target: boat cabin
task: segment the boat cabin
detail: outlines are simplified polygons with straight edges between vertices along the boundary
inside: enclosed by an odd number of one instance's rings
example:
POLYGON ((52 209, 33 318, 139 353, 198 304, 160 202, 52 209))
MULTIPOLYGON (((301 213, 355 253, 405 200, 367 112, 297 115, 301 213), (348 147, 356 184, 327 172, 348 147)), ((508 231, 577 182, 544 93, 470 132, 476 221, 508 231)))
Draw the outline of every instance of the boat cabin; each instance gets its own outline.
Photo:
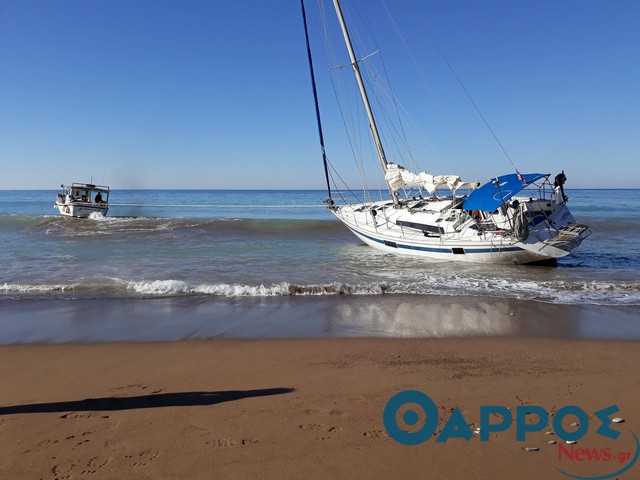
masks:
POLYGON ((106 186, 82 183, 72 183, 71 186, 61 185, 62 192, 57 195, 55 207, 59 210, 62 215, 66 216, 82 218, 87 218, 93 213, 97 213, 103 216, 107 213, 109 205, 109 200, 110 188, 106 186))

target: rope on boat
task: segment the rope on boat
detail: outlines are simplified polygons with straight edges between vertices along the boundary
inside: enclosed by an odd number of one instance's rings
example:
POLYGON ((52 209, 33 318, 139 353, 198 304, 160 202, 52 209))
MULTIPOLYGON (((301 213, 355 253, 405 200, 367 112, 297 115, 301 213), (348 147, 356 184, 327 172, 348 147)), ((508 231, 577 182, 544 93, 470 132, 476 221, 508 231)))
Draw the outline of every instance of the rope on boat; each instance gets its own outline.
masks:
POLYGON ((110 206, 144 207, 161 208, 174 208, 178 207, 183 208, 223 208, 228 209, 265 208, 319 208, 319 205, 234 205, 204 204, 154 204, 132 203, 110 203, 110 206))

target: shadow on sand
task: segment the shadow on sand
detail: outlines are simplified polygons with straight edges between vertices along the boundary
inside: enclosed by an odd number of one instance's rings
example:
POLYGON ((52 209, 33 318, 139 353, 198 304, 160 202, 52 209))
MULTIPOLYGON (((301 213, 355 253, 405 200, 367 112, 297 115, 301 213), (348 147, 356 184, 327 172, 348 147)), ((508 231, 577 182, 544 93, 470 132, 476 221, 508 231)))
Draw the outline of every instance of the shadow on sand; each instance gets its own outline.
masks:
POLYGON ((231 401, 254 397, 277 395, 293 392, 294 388, 272 388, 268 389, 219 391, 215 392, 186 392, 155 394, 141 396, 92 398, 81 400, 20 405, 0 407, 0 415, 36 413, 56 413, 82 411, 107 411, 165 407, 206 406, 231 401))

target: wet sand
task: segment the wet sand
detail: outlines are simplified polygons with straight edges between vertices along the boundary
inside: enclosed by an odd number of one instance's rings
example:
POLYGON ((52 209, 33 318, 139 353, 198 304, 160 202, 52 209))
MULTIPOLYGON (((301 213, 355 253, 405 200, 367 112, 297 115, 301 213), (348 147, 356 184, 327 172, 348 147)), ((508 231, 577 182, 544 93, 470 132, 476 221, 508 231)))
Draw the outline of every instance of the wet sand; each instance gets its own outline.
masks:
POLYGON ((540 302, 488 297, 412 295, 337 295, 233 298, 185 296, 158 298, 96 299, 78 298, 62 295, 57 299, 10 300, 6 298, 0 301, 0 344, 25 343, 103 342, 126 341, 169 341, 190 339, 226 338, 237 339, 334 337, 436 337, 533 337, 582 339, 640 340, 640 306, 556 305, 540 302))
MULTIPOLYGON (((187 341, 134 343, 8 345, 0 347, 0 377, 3 381, 0 408, 0 478, 90 479, 335 478, 541 479, 566 478, 556 468, 578 475, 603 475, 619 469, 622 463, 558 460, 558 446, 546 443, 557 436, 538 432, 529 434, 525 443, 516 441, 515 425, 505 432, 492 434, 489 441, 455 439, 437 444, 434 438, 414 447, 399 444, 387 435, 381 416, 387 400, 401 390, 416 389, 429 394, 439 408, 438 436, 454 408, 458 406, 472 429, 479 425, 479 408, 484 405, 505 405, 513 411, 520 405, 541 405, 553 416, 562 405, 578 405, 592 417, 595 411, 616 403, 625 422, 613 426, 622 433, 615 442, 594 433, 599 424, 592 420, 587 435, 573 447, 610 448, 617 452, 636 451, 629 430, 640 433, 640 381, 637 374, 640 357, 640 343, 505 336, 500 338, 340 338, 187 341), (539 451, 525 451, 524 447, 539 447, 539 451)), ((640 470, 637 465, 620 478, 634 478, 640 470)))

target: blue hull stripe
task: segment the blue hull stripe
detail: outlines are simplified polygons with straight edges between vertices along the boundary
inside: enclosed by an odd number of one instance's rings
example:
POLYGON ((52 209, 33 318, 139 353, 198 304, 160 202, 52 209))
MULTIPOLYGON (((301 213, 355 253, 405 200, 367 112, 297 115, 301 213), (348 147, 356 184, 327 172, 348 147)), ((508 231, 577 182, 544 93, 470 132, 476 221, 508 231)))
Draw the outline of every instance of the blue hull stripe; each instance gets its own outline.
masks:
MULTIPOLYGON (((508 247, 504 248, 482 248, 470 249, 464 248, 464 254, 481 253, 498 253, 505 252, 522 251, 523 249, 516 247, 508 247)), ((398 243, 396 242, 397 248, 438 253, 453 253, 451 248, 424 247, 420 246, 415 246, 398 243)), ((381 244, 385 244, 384 240, 379 239, 358 231, 348 226, 351 231, 359 235, 381 244)))

